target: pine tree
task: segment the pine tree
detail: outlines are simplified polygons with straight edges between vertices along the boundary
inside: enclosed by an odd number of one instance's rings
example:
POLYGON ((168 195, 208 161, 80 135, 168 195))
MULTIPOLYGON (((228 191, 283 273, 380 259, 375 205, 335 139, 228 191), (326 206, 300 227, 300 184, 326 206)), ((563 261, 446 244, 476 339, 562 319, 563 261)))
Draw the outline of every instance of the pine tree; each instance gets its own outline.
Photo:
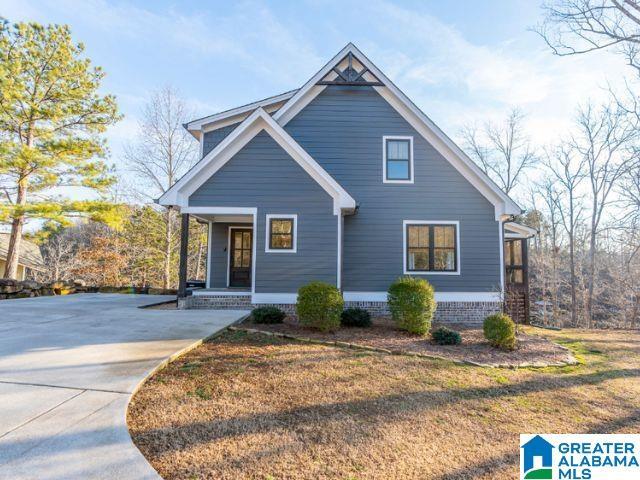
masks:
POLYGON ((24 224, 28 219, 39 218, 64 224, 69 222, 69 217, 82 216, 112 224, 117 223, 121 217, 117 208, 103 197, 96 200, 74 201, 60 196, 60 187, 84 187, 103 194, 113 182, 113 177, 104 161, 106 146, 100 134, 119 119, 115 98, 110 95, 99 95, 98 90, 105 74, 99 67, 95 67, 83 56, 84 46, 73 42, 69 27, 64 25, 43 26, 36 23, 20 23, 12 25, 5 21, 0 24, 0 186, 4 197, 0 206, 0 221, 12 223, 5 277, 16 277, 24 224))

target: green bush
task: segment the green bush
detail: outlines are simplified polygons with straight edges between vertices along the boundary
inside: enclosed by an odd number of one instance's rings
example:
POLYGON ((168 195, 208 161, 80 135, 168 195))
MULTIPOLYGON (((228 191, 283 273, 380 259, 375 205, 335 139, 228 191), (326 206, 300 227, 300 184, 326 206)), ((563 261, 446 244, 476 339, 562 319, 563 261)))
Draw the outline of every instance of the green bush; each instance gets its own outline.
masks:
POLYGON ((276 307, 272 306, 267 306, 263 307, 259 307, 252 310, 251 314, 253 322, 260 324, 271 324, 282 323, 286 315, 283 311, 276 307))
POLYGON ((370 314, 368 311, 361 308, 348 308, 342 312, 341 317, 341 322, 342 326, 349 327, 370 327, 372 323, 370 314))
POLYGON ((411 333, 423 335, 427 333, 430 329, 436 306, 433 287, 425 280, 412 277, 399 277, 389 288, 387 298, 392 317, 398 327, 411 333))
POLYGON ((484 335, 491 345, 502 350, 513 350, 516 346, 515 324, 509 316, 503 313, 496 313, 485 318, 483 326, 484 335))
POLYGON ((343 299, 338 289, 334 286, 323 282, 315 281, 299 289, 296 310, 301 325, 317 329, 324 332, 337 329, 340 325, 340 318, 344 305, 343 299))
POLYGON ((433 341, 437 344, 442 345, 456 345, 460 344, 462 340, 459 332, 450 329, 445 327, 439 327, 431 333, 433 341))

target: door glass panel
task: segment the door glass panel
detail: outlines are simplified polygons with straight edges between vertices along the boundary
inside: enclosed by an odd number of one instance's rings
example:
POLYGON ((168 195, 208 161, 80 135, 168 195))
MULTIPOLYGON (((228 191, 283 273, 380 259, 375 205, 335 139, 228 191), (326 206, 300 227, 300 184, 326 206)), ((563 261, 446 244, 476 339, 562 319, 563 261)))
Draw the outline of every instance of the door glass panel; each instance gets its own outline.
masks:
POLYGON ((235 250, 234 253, 233 266, 236 267, 240 267, 242 263, 242 250, 235 250))
POLYGON ((234 232, 234 247, 237 249, 241 249, 242 247, 242 232, 234 232))

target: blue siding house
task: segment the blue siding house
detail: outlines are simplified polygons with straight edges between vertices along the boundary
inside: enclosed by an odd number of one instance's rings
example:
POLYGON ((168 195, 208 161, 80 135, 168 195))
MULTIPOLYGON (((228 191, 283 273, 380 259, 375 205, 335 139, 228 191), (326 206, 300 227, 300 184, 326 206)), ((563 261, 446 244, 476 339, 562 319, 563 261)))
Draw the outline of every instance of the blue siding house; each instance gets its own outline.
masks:
MULTIPOLYGON (((414 275, 429 280, 436 290, 437 318, 443 321, 476 321, 502 308, 505 285, 505 224, 522 210, 507 196, 355 46, 350 43, 299 89, 190 122, 185 126, 200 143, 202 159, 158 200, 161 205, 179 208, 186 223, 191 214, 209 225, 207 288, 186 292, 186 263, 181 264, 180 306, 187 308, 234 308, 276 303, 289 310, 295 304, 298 287, 318 279, 338 286, 347 304, 360 306, 376 312, 386 312, 386 290, 400 275, 414 275)), ((507 226, 509 239, 526 238, 527 231, 507 226)), ((185 233, 182 246, 185 253, 188 237, 185 233)))

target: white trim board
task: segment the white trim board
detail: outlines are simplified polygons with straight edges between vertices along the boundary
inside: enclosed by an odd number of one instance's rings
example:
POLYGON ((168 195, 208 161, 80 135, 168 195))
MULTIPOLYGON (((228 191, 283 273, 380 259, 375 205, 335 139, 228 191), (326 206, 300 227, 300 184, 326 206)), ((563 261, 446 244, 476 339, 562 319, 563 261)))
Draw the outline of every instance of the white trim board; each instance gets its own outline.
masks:
MULTIPOLYGON (((253 304, 295 304, 297 300, 297 293, 256 293, 237 291, 217 291, 195 290, 192 295, 201 296, 224 296, 228 295, 243 296, 251 295, 253 304)), ((502 295, 498 292, 435 292, 435 298, 436 302, 498 302, 502 301, 502 295)), ((383 291, 375 291, 371 292, 363 291, 344 291, 343 296, 345 302, 387 302, 387 292, 383 291)))
POLYGON ((213 226, 211 221, 208 221, 208 237, 207 254, 206 275, 206 279, 205 284, 206 288, 210 288, 211 274, 211 268, 212 246, 213 248, 212 241, 213 236, 212 231, 213 226))
POLYGON ((251 291, 246 291, 236 290, 238 291, 230 290, 223 290, 225 291, 217 290, 213 290, 202 289, 198 290, 193 290, 192 293, 193 296, 251 296, 251 291))
MULTIPOLYGON (((334 199, 334 214, 340 213, 343 209, 349 211, 355 210, 356 204, 355 200, 279 125, 262 108, 258 108, 229 135, 158 199, 159 204, 167 206, 171 205, 181 207, 181 212, 186 207, 188 211, 194 208, 208 208, 206 207, 189 207, 188 202, 189 196, 193 193, 223 166, 254 137, 264 129, 330 196, 334 199)), ((203 211, 197 213, 207 213, 203 211)))
POLYGON ((383 162, 383 183, 388 184, 414 184, 414 153, 413 136, 382 136, 383 162), (405 180, 401 180, 387 179, 387 140, 409 140, 409 179, 405 180))
POLYGON ((283 127, 293 118, 326 87, 315 85, 330 72, 349 52, 386 86, 382 87, 372 87, 400 114, 478 190, 494 205, 496 220, 505 215, 516 215, 521 213, 520 207, 507 195, 446 135, 397 87, 353 44, 349 43, 320 70, 281 107, 272 117, 283 127))
POLYGON ((451 221, 433 220, 403 220, 402 229, 403 227, 403 274, 408 275, 418 275, 422 276, 441 275, 461 275, 461 266, 462 260, 461 256, 460 235, 460 222, 452 220, 451 221), (407 270, 407 225, 454 225, 456 228, 456 271, 411 271, 407 270))
POLYGON ((297 301, 297 293, 252 293, 252 303, 255 304, 295 304, 297 301))
MULTIPOLYGON (((435 296, 436 302, 500 302, 502 298, 501 292, 435 292, 435 296)), ((375 291, 371 292, 363 291, 344 291, 343 297, 345 301, 356 302, 387 302, 387 292, 383 291, 375 291)))

